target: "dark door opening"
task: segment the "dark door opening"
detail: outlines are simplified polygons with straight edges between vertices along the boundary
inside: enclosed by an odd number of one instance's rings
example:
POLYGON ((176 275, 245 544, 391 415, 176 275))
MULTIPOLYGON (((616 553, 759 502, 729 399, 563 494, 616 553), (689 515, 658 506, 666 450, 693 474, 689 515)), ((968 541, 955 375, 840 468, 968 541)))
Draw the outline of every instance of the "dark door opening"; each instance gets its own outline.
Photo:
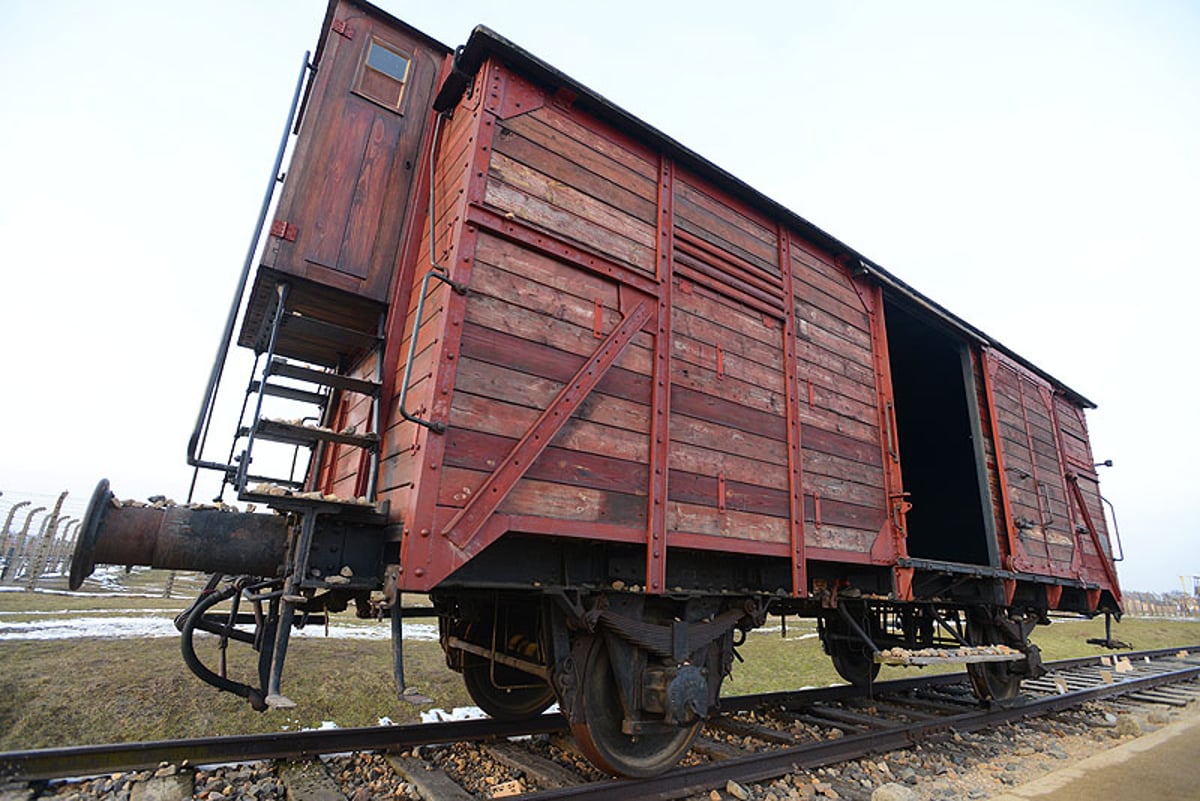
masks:
POLYGON ((988 492, 980 438, 980 420, 967 344, 926 317, 897 303, 885 301, 885 314, 904 490, 908 492, 912 508, 908 515, 907 547, 910 557, 945 562, 998 566, 994 521, 984 512, 992 507, 983 500, 988 492))

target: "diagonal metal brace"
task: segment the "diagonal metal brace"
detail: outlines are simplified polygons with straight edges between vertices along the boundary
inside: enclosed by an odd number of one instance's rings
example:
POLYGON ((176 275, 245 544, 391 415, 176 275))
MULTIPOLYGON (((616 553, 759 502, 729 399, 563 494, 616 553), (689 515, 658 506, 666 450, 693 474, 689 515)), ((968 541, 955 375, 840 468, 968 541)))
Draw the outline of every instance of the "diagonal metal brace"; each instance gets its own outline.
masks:
POLYGON ((581 404, 634 339, 638 332, 653 315, 654 299, 646 298, 635 307, 608 336, 566 384, 513 449, 463 508, 447 525, 442 533, 460 547, 472 540, 581 404))
POLYGON ((864 643, 869 647, 873 655, 879 654, 880 650, 876 645, 872 639, 847 610, 845 605, 839 603, 836 608, 840 616, 854 634, 864 643))

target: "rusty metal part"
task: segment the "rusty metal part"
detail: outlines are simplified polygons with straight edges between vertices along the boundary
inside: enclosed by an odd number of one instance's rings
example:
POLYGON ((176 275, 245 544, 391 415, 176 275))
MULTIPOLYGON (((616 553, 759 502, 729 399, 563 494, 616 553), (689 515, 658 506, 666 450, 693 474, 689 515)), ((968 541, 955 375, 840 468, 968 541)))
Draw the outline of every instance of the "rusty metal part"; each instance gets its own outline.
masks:
POLYGON ((163 569, 264 576, 278 576, 284 566, 288 532, 286 520, 279 516, 187 507, 121 506, 116 503, 107 480, 103 478, 98 484, 88 505, 71 563, 69 584, 72 589, 77 589, 98 564, 153 567, 163 569))
POLYGON ((556 732, 567 728, 561 715, 548 714, 529 720, 511 722, 486 719, 425 724, 272 733, 44 749, 0 754, 0 778, 25 781, 106 774, 111 772, 158 767, 162 763, 201 765, 368 750, 403 750, 419 745, 450 741, 483 739, 556 732))
POLYGON ((1196 678, 1200 673, 1200 666, 1194 663, 1166 672, 1151 673, 1116 684, 1102 684, 1057 695, 1051 695, 1017 704, 990 707, 880 730, 871 730, 837 739, 817 741, 673 771, 653 778, 593 783, 585 786, 546 791, 529 796, 540 800, 626 797, 668 799, 698 794, 731 781, 744 784, 764 781, 801 769, 809 769, 896 749, 910 747, 914 742, 943 738, 951 732, 968 732, 987 729, 1029 717, 1051 714, 1095 700, 1196 678))
POLYGON ((571 731, 582 752, 593 765, 612 774, 630 777, 648 777, 660 774, 674 766, 687 751, 703 724, 702 718, 698 717, 688 724, 679 726, 664 724, 630 732, 618 680, 612 664, 608 646, 603 637, 593 637, 586 653, 581 692, 582 714, 579 720, 571 723, 571 731))
POLYGON ((549 670, 544 666, 508 655, 491 648, 484 647, 473 644, 456 637, 451 636, 447 640, 447 647, 451 649, 459 649, 469 653, 484 657, 500 664, 514 668, 537 677, 545 681, 550 680, 549 670))

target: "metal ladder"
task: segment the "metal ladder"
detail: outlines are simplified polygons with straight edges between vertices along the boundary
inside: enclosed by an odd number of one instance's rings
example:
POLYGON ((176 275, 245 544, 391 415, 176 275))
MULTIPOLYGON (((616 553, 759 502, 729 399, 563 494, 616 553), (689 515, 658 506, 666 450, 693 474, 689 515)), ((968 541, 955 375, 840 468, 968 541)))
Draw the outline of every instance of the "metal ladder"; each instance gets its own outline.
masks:
POLYGON ((246 389, 229 463, 236 466, 236 473, 225 478, 236 489, 239 500, 261 502, 277 507, 287 507, 289 499, 308 502, 318 501, 336 506, 374 506, 380 453, 381 395, 384 340, 384 317, 381 313, 373 336, 351 330, 288 309, 288 284, 282 282, 276 285, 277 300, 266 351, 257 357, 246 389), (365 378, 344 373, 345 364, 333 368, 291 360, 277 354, 289 352, 289 339, 319 335, 315 329, 339 329, 331 335, 360 340, 356 349, 374 359, 374 376, 365 378), (362 450, 366 458, 360 459, 358 489, 352 497, 337 497, 322 492, 315 482, 328 449, 333 451, 327 463, 334 464, 344 447, 362 450), (285 476, 259 474, 252 470, 255 445, 266 440, 294 446, 290 472, 285 476), (370 405, 365 432, 343 429, 334 398, 345 398, 348 394, 366 396, 370 405), (314 412, 300 419, 281 419, 269 415, 268 397, 307 404, 314 412), (302 478, 295 475, 300 448, 309 449, 308 468, 302 478), (253 408, 248 421, 245 413, 253 408))
POLYGON ((261 597, 272 598, 266 624, 255 639, 259 641, 261 689, 236 685, 266 707, 287 708, 295 704, 280 692, 281 679, 293 625, 302 625, 311 615, 311 602, 321 591, 368 592, 378 578, 365 570, 338 575, 317 569, 314 552, 325 552, 345 535, 374 542, 387 518, 386 504, 376 503, 376 486, 381 446, 380 429, 385 314, 381 312, 373 334, 352 330, 288 308, 289 283, 281 281, 275 285, 275 304, 265 350, 257 354, 247 385, 222 489, 231 483, 241 501, 260 503, 289 514, 291 530, 285 575, 267 583, 271 588, 261 597), (336 465, 341 447, 361 450, 355 496, 341 497, 326 493, 319 485, 322 464, 336 465), (290 472, 285 476, 264 475, 252 470, 256 443, 273 442, 294 446, 290 472), (368 398, 367 432, 338 430, 343 423, 338 412, 352 395, 368 398), (300 420, 283 420, 269 416, 271 398, 309 405, 313 413, 300 420), (335 344, 326 350, 354 356, 322 359, 326 364, 300 361, 285 355, 303 352, 315 341, 335 344), (346 369, 374 359, 372 378, 347 374, 346 369), (309 450, 304 476, 295 475, 301 448, 309 450))

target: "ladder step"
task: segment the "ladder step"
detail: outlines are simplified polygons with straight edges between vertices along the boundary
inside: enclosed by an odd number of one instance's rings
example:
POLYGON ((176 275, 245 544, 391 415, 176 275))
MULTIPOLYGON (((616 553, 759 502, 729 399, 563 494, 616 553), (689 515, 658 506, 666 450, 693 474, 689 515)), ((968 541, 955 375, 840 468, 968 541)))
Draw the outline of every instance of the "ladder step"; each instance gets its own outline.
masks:
POLYGON ((250 392, 256 392, 261 391, 267 395, 323 406, 327 399, 327 395, 297 388, 268 382, 264 384, 256 380, 250 384, 250 392))
POLYGON ((899 666, 914 665, 919 666, 948 664, 971 664, 1022 660, 1026 658, 1024 654, 1005 646, 963 646, 942 649, 931 648, 915 651, 899 648, 893 648, 875 654, 874 659, 875 663, 899 666))
POLYGON ((377 396, 380 390, 380 383, 356 377, 337 374, 293 364, 281 359, 273 359, 268 367, 267 374, 300 380, 366 395, 377 396))
POLYGON ((289 490, 300 490, 304 485, 303 481, 275 477, 251 474, 246 477, 247 482, 268 483, 282 487, 289 490))
POLYGON ((379 345, 381 338, 374 333, 347 327, 295 312, 288 312, 281 320, 276 338, 275 353, 330 367, 335 367, 358 354, 364 353, 379 345))
POLYGON ((376 434, 354 434, 337 432, 327 429, 311 427, 289 422, 273 420, 264 418, 258 421, 254 434, 256 438, 288 444, 312 447, 321 441, 342 444, 374 450, 380 440, 376 434))
MULTIPOLYGON (((335 514, 358 521, 375 524, 383 524, 387 522, 388 505, 386 501, 382 502, 361 503, 355 498, 336 498, 311 492, 307 493, 288 490, 278 486, 269 488, 260 484, 249 486, 238 494, 239 501, 258 503, 280 510, 306 513, 318 510, 324 513, 335 514)), ((278 485, 283 482, 274 482, 278 485)))

